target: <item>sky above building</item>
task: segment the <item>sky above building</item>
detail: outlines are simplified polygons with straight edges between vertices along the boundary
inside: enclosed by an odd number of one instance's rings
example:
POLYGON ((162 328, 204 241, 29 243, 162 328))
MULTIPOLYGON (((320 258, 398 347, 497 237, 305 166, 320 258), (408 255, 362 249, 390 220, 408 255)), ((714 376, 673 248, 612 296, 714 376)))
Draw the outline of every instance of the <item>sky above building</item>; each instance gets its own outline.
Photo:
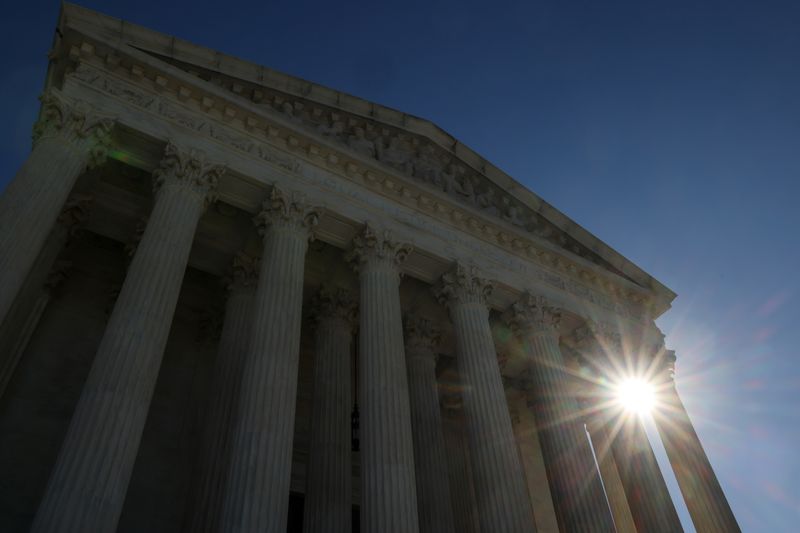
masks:
MULTIPOLYGON (((767 1, 495 2, 242 2, 86 0, 84 6, 434 121, 678 293, 672 309, 658 321, 678 359, 677 380, 680 392, 739 521, 745 531, 796 531, 800 520, 800 363, 798 347, 800 240, 800 3, 767 1)), ((30 138, 59 9, 56 1, 20 2, 0 20, 0 77, 0 188, 6 185, 30 150, 30 138)), ((688 532, 693 530, 657 436, 653 442, 688 532)))

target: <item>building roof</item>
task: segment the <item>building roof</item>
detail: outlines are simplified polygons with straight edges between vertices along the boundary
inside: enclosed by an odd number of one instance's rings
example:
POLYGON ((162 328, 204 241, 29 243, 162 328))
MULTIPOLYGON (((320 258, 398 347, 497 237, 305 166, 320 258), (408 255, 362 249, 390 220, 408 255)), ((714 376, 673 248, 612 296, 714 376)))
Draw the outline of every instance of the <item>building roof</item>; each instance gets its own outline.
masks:
POLYGON ((195 74, 217 73, 229 80, 240 80, 245 86, 257 86, 362 117, 427 139, 511 196, 528 209, 568 236, 595 257, 594 262, 641 287, 653 291, 652 312, 656 317, 668 309, 675 293, 573 220, 431 121, 372 102, 217 51, 70 3, 63 3, 59 24, 60 31, 71 29, 123 46, 129 46, 168 62, 185 70, 192 68, 195 74))

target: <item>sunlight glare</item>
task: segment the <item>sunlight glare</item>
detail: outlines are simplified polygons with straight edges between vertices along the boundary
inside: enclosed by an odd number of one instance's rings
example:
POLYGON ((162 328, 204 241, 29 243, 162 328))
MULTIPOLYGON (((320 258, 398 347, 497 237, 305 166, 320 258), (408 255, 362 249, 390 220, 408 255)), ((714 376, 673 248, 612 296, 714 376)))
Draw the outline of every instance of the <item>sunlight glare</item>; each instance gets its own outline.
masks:
POLYGON ((641 415, 645 415, 651 412, 655 404, 655 395, 654 386, 643 379, 639 378, 628 378, 618 384, 616 393, 617 401, 626 411, 641 415))

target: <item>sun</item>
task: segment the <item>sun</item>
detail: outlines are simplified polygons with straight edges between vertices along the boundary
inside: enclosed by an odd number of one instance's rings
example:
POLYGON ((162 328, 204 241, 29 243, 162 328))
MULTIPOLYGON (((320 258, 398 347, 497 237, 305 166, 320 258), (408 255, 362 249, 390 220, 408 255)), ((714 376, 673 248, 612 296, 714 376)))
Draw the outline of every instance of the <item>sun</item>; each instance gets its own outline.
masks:
POLYGON ((640 415, 645 415, 650 413, 653 409, 655 405, 655 391, 653 385, 641 378, 627 378, 619 383, 616 388, 615 394, 616 400, 621 407, 628 412, 640 415))

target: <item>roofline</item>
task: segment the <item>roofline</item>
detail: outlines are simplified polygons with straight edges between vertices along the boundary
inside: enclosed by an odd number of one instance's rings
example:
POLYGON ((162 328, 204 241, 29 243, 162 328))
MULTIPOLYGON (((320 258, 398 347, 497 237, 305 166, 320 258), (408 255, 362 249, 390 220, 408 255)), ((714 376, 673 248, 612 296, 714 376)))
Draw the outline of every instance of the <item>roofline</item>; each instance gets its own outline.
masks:
POLYGON ((542 198, 431 121, 293 76, 199 45, 68 2, 62 2, 58 26, 80 26, 80 22, 91 23, 94 31, 107 31, 109 36, 137 48, 257 84, 264 85, 276 90, 326 106, 333 107, 424 136, 480 172, 499 187, 514 195, 518 200, 595 253, 632 280, 653 292, 658 302, 653 308, 656 317, 666 311, 676 296, 674 292, 542 198))

